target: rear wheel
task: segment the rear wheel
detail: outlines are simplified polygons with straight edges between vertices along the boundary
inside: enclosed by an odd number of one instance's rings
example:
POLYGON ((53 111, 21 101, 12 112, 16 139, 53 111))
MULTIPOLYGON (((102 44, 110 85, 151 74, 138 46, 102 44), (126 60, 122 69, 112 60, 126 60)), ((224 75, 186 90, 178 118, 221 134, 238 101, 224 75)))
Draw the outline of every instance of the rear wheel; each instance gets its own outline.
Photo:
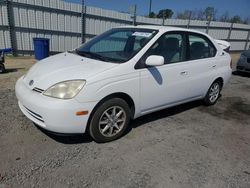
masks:
POLYGON ((96 142, 108 142, 117 139, 122 136, 127 127, 131 117, 131 112, 129 107, 127 103, 123 100, 119 98, 115 98, 108 100, 103 103, 97 108, 92 117, 89 129, 89 133, 96 142))
POLYGON ((222 83, 218 80, 216 80, 210 87, 204 99, 205 105, 209 105, 207 106, 215 104, 219 98, 222 86, 222 83))
POLYGON ((5 68, 4 64, 0 63, 0 73, 1 73, 5 72, 5 68))

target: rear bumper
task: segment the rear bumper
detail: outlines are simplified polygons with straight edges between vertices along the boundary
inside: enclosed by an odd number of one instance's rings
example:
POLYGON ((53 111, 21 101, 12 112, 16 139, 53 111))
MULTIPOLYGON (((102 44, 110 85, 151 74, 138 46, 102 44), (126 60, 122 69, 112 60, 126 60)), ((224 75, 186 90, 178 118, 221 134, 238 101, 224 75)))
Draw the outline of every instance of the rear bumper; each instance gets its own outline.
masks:
POLYGON ((25 116, 42 128, 52 132, 61 133, 71 134, 78 133, 83 133, 85 132, 89 116, 94 107, 96 103, 92 102, 90 103, 80 103, 74 99, 67 100, 57 99, 45 96, 42 94, 31 90, 24 84, 22 76, 17 82, 15 89, 19 107, 25 116), (76 116, 76 111, 82 111, 86 109, 89 113, 86 115, 80 116, 76 116))

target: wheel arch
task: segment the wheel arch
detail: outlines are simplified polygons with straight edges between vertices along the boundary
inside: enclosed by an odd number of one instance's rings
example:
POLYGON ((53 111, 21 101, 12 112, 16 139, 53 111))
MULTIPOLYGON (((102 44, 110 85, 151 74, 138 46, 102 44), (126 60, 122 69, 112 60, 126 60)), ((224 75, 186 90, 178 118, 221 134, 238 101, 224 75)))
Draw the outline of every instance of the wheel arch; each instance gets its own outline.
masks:
POLYGON ((224 79, 221 77, 216 78, 213 82, 213 83, 217 81, 219 81, 221 84, 221 89, 223 87, 224 83, 224 79))
POLYGON ((118 98, 122 99, 128 104, 131 111, 131 115, 132 119, 134 118, 135 110, 135 105, 134 101, 131 96, 125 93, 121 92, 115 92, 117 93, 113 93, 108 95, 100 100, 95 106, 91 112, 91 113, 88 119, 87 125, 86 132, 89 131, 89 128, 91 120, 97 108, 106 101, 113 98, 118 98))

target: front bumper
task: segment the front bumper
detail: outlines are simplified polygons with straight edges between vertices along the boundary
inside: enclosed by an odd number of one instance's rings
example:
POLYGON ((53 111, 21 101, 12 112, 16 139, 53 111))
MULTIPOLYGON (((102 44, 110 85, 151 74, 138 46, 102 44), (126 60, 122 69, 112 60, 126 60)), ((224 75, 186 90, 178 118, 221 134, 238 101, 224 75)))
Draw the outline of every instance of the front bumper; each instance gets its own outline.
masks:
POLYGON ((44 129, 54 132, 59 133, 67 133, 71 134, 76 133, 85 133, 89 116, 91 112, 96 104, 96 102, 84 103, 80 103, 74 99, 65 100, 53 98, 45 96, 41 93, 32 90, 25 85, 23 81, 23 76, 17 81, 15 89, 19 107, 25 116, 38 125, 44 129), (75 115, 77 111, 83 111, 87 110, 89 112, 87 115, 79 116, 75 115))

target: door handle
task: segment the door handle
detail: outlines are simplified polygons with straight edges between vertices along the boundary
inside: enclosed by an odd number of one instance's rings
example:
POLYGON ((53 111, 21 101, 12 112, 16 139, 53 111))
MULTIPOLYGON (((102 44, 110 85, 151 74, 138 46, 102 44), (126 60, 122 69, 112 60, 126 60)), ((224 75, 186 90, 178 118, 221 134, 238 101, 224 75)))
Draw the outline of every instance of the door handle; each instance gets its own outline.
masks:
POLYGON ((182 75, 187 75, 189 73, 187 71, 183 71, 179 73, 182 75))
POLYGON ((217 65, 213 65, 212 68, 215 68, 216 66, 217 65))

